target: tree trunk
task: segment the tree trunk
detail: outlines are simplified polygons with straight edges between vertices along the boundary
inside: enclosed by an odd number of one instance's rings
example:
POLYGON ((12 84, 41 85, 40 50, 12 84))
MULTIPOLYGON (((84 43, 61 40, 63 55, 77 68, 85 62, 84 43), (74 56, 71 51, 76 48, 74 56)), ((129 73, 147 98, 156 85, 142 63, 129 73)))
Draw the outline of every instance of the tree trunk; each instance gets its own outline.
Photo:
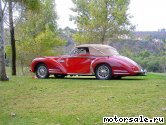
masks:
MULTIPOLYGON (((101 33, 101 43, 104 44, 105 43, 106 35, 107 29, 106 31, 107 27, 105 23, 103 27, 102 29, 103 29, 101 33)), ((104 14, 104 18, 105 16, 104 22, 108 22, 108 18, 107 20, 108 15, 108 11, 109 9, 108 8, 109 4, 108 6, 108 1, 104 1, 105 3, 106 14, 105 12, 104 14)))
POLYGON ((1 0, 0 1, 0 80, 3 81, 8 81, 9 80, 6 74, 5 63, 5 59, 4 44, 4 34, 3 19, 3 12, 1 2, 1 0))
POLYGON ((22 73, 23 77, 25 75, 24 70, 24 64, 22 60, 21 61, 21 65, 22 73))
POLYGON ((105 40, 106 31, 104 27, 103 30, 101 34, 101 43, 104 44, 105 40))
POLYGON ((16 75, 16 54, 15 39, 14 31, 13 20, 13 16, 12 5, 12 1, 10 0, 8 1, 9 7, 9 17, 10 31, 11 43, 12 57, 12 75, 16 75))

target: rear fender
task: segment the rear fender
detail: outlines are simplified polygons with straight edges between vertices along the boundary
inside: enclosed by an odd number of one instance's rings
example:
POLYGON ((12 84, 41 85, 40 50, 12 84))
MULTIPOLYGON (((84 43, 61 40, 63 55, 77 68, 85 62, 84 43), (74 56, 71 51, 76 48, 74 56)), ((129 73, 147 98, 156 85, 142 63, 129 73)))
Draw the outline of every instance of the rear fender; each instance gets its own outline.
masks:
POLYGON ((95 69, 98 65, 103 64, 108 64, 111 68, 111 63, 108 57, 103 57, 105 58, 99 58, 92 60, 91 65, 90 69, 91 67, 91 73, 94 74, 95 74, 95 69))
POLYGON ((98 65, 103 64, 108 64, 111 68, 114 75, 114 70, 121 69, 122 68, 122 64, 118 63, 117 61, 113 59, 109 59, 109 57, 104 57, 106 58, 99 58, 92 61, 91 66, 91 71, 94 75, 95 73, 95 69, 98 65))

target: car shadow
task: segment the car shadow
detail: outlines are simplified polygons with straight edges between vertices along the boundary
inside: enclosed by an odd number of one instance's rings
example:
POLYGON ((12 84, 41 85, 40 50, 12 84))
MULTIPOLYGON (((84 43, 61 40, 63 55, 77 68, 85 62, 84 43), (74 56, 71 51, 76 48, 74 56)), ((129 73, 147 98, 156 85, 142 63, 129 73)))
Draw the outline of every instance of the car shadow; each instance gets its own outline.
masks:
POLYGON ((62 79, 67 80, 97 80, 96 78, 90 77, 92 78, 88 77, 86 78, 85 76, 84 78, 78 77, 70 77, 60 78, 50 77, 47 79, 55 79, 64 80, 62 79))
MULTIPOLYGON (((145 78, 121 78, 123 79, 118 79, 119 80, 148 80, 145 78)), ((117 80, 117 79, 113 79, 113 80, 117 80)))
MULTIPOLYGON (((94 77, 72 77, 68 76, 70 77, 61 78, 49 77, 49 79, 56 79, 63 80, 61 79, 70 80, 98 80, 94 77)), ((111 81, 115 81, 119 80, 120 81, 125 81, 123 80, 127 81, 127 80, 131 81, 134 80, 132 81, 137 80, 148 80, 146 78, 142 78, 132 77, 134 78, 128 77, 123 77, 120 79, 110 79, 111 81)))

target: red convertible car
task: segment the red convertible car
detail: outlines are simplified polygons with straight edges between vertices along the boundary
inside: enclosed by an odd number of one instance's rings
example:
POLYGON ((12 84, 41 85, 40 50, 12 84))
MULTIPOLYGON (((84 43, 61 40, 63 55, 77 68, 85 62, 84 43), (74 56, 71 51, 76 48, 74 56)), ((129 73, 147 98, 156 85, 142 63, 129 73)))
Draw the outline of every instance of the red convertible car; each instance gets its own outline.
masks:
POLYGON ((72 75, 71 76, 75 75, 82 76, 80 75, 88 76, 92 75, 96 76, 97 79, 102 80, 115 79, 113 78, 119 79, 124 76, 130 76, 145 75, 145 71, 138 64, 132 60, 126 57, 120 55, 115 48, 112 47, 107 45, 95 44, 83 44, 85 45, 80 45, 75 47, 72 52, 68 55, 57 56, 47 57, 39 57, 34 59, 31 64, 31 71, 35 73, 37 77, 42 79, 44 78, 48 78, 52 73, 55 77, 59 78, 63 78, 68 75, 72 75))

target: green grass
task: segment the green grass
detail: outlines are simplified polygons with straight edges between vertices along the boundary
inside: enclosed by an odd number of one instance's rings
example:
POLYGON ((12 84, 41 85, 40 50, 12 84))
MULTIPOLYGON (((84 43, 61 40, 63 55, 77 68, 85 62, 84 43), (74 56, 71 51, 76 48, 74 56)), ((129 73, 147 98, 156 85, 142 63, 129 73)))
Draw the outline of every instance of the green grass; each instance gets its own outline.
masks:
POLYGON ((97 80, 93 77, 68 77, 64 79, 56 79, 52 78, 43 80, 39 79, 33 79, 30 76, 24 77, 23 76, 11 77, 9 82, 0 82, 0 125, 98 125, 102 124, 102 119, 104 116, 108 116, 112 117, 113 115, 124 116, 134 116, 143 115, 151 118, 157 116, 161 116, 166 118, 166 111, 163 111, 162 108, 166 108, 166 75, 163 75, 150 73, 148 76, 142 77, 127 77, 120 80, 111 80, 103 81, 97 80), (17 114, 15 116, 11 116, 12 111, 17 114))

